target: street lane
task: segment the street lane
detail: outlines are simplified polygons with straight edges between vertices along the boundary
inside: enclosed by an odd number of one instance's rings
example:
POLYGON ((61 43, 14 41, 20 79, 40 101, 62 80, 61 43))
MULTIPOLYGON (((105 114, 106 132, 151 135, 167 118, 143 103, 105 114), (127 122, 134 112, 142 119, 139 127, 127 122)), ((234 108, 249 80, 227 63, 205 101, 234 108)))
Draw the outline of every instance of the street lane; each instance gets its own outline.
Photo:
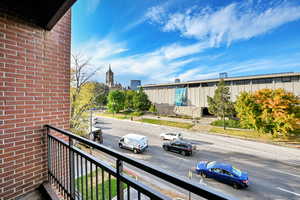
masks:
POLYGON ((300 163, 299 159, 300 150, 273 145, 220 136, 204 134, 180 130, 185 138, 191 142, 197 145, 197 150, 192 157, 186 157, 173 153, 164 151, 161 147, 163 141, 159 139, 159 134, 172 131, 178 132, 179 129, 135 122, 107 118, 103 118, 104 145, 111 147, 132 157, 143 160, 154 166, 163 168, 179 176, 186 177, 189 169, 195 166, 198 161, 203 160, 214 160, 231 163, 240 169, 248 172, 250 184, 249 188, 240 190, 234 190, 231 186, 209 179, 201 180, 201 177, 194 175, 192 180, 199 183, 201 181, 205 184, 240 199, 300 199, 297 192, 300 191, 300 172, 298 163, 300 163), (117 142, 120 137, 129 133, 135 133, 145 135, 149 137, 149 150, 142 154, 135 155, 130 151, 119 149, 117 142))

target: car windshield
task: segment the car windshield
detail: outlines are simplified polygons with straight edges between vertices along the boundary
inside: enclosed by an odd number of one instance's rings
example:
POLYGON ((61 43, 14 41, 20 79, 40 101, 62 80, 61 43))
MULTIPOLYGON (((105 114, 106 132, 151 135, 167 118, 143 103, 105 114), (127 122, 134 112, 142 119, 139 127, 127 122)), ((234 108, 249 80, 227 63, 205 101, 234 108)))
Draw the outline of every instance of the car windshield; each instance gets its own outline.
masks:
POLYGON ((211 161, 213 162, 209 162, 207 165, 207 168, 211 168, 214 167, 215 163, 216 165, 216 161, 211 161))
POLYGON ((232 172, 236 175, 240 177, 242 173, 240 170, 234 167, 232 167, 232 172))

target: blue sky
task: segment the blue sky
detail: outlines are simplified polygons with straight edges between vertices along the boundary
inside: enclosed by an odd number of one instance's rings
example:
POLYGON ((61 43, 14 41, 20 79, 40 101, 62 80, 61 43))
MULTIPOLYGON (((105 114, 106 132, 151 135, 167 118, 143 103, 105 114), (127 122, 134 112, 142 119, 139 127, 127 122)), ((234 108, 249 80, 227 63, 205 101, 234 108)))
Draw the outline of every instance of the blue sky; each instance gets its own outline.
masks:
POLYGON ((131 79, 141 79, 143 84, 169 82, 173 82, 175 78, 179 78, 183 81, 213 78, 217 78, 220 72, 228 72, 229 76, 247 75, 284 72, 300 72, 300 0, 243 0, 237 1, 221 0, 78 0, 72 10, 72 53, 83 55, 91 59, 90 69, 98 67, 102 68, 91 78, 98 81, 103 82, 105 73, 110 63, 115 74, 115 80, 127 86, 131 79))

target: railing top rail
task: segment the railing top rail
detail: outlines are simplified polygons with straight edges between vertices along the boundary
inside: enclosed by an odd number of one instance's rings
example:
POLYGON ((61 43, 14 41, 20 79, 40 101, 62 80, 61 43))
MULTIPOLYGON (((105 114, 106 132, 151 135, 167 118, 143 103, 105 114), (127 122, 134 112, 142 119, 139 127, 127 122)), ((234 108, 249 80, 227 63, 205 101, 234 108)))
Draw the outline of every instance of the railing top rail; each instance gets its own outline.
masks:
POLYGON ((76 135, 69 131, 55 127, 51 125, 45 125, 45 128, 48 128, 54 130, 67 136, 90 146, 105 153, 125 162, 131 165, 141 169, 144 171, 156 176, 164 180, 189 191, 200 196, 208 199, 225 200, 230 200, 234 199, 234 198, 212 189, 204 185, 197 184, 195 183, 191 183, 187 180, 180 178, 168 173, 164 170, 151 166, 143 161, 139 161, 133 158, 128 157, 116 151, 105 146, 92 141, 80 136, 76 135))

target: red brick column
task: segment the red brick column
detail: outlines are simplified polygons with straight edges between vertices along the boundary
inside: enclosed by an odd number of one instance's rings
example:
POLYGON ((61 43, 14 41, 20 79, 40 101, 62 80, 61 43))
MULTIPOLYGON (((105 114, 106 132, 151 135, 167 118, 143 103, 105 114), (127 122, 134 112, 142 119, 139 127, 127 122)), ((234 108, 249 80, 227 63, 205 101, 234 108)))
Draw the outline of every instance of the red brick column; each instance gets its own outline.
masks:
POLYGON ((70 70, 70 51, 71 29, 71 13, 69 10, 50 32, 7 15, 0 14, 0 199, 12 199, 36 188, 44 181, 47 180, 47 153, 45 132, 43 130, 43 124, 49 124, 66 129, 69 128, 70 103, 69 96, 70 70))

